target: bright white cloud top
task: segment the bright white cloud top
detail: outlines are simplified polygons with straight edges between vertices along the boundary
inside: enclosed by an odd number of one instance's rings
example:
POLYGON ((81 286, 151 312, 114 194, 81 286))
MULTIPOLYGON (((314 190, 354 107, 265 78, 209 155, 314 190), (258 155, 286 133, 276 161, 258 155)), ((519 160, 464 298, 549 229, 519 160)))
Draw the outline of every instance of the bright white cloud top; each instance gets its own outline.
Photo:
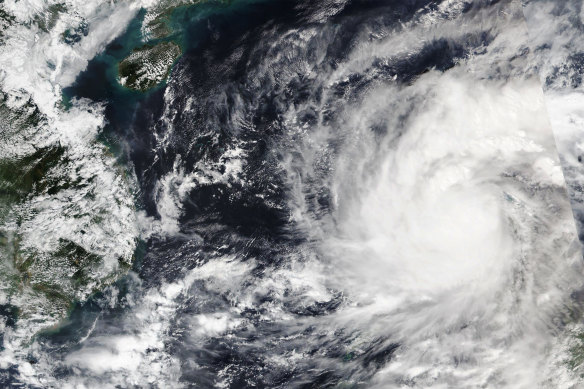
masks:
POLYGON ((64 2, 6 1, 1 4, 0 69, 0 186, 0 305, 1 321, 0 383, 18 383, 35 387, 327 387, 454 387, 565 388, 581 386, 582 342, 582 254, 577 229, 581 225, 582 143, 580 5, 570 1, 489 1, 285 2, 245 1, 233 2, 64 2), (181 56, 165 82, 168 67, 157 69, 155 87, 147 92, 127 91, 115 76, 116 62, 130 54, 133 33, 141 44, 169 43, 181 56), (88 74, 94 88, 105 90, 99 99, 84 98, 81 78, 88 74), (66 101, 64 88, 74 91, 72 101, 66 101))

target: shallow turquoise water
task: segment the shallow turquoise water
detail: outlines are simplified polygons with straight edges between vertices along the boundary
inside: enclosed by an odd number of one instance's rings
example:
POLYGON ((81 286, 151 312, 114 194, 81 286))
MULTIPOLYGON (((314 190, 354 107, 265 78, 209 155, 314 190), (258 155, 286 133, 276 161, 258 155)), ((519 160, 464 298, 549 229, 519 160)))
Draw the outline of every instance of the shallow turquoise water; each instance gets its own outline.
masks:
MULTIPOLYGON (((120 164, 129 169, 131 168, 126 151, 132 146, 126 144, 126 134, 131 130, 141 105, 146 104, 157 109, 162 103, 162 94, 166 85, 165 81, 145 92, 131 90, 120 85, 117 79, 117 64, 130 54, 134 48, 142 46, 141 28, 146 12, 142 9, 129 25, 125 32, 109 44, 104 51, 90 61, 85 71, 80 74, 73 85, 63 90, 63 103, 69 106, 71 100, 77 98, 86 98, 92 101, 105 103, 105 114, 107 123, 99 138, 117 158, 120 164)), ((244 16, 247 7, 267 0, 243 0, 241 1, 210 1, 205 3, 175 8, 171 14, 168 25, 173 32, 167 37, 149 42, 154 44, 161 41, 173 41, 179 44, 184 54, 196 49, 202 40, 209 39, 209 18, 220 14, 240 27, 253 23, 253 19, 244 16)), ((38 335, 57 343, 73 345, 86 334, 101 313, 100 302, 105 298, 101 292, 96 294, 86 302, 75 304, 69 316, 61 326, 38 335)), ((138 269, 147 249, 146 242, 140 241, 135 252, 134 270, 138 269)), ((123 295, 133 284, 131 277, 124 277, 116 283, 115 288, 123 295)), ((140 200, 136 198, 137 207, 140 208, 140 200)))

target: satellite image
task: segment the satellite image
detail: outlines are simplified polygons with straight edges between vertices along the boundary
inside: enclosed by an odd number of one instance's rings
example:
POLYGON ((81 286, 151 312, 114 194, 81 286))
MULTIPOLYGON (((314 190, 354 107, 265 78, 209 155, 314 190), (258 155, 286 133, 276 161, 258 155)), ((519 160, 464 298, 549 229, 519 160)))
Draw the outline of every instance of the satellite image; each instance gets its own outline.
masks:
POLYGON ((0 388, 461 388, 584 388, 584 0, 0 0, 0 388))

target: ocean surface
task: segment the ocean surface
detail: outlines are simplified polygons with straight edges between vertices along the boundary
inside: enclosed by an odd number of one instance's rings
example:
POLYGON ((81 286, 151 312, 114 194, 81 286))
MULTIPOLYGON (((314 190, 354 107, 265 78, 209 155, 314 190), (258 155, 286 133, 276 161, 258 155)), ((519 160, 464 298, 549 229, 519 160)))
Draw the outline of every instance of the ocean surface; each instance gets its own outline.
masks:
MULTIPOLYGON (((205 1, 173 8, 168 17, 169 35, 149 42, 174 41, 183 51, 166 80, 144 93, 120 86, 116 65, 144 42, 143 23, 154 2, 70 7, 87 20, 89 33, 68 48, 40 32, 28 55, 40 64, 28 76, 13 56, 0 55, 2 93, 29 96, 53 133, 46 144, 93 153, 65 151, 69 157, 48 170, 63 172, 58 190, 33 192, 0 222, 0 234, 44 253, 50 277, 72 277, 63 264, 53 274, 51 240, 73 242, 92 256, 107 258, 93 269, 97 285, 73 296, 65 314, 48 314, 51 294, 36 286, 35 272, 17 288, 2 280, 3 345, 0 351, 0 384, 30 387, 371 388, 580 387, 584 351, 582 322, 581 175, 578 125, 567 131, 558 121, 569 97, 577 107, 580 65, 577 59, 581 6, 575 2, 349 0, 205 1), (31 303, 42 292, 49 303, 31 303), (559 54, 572 59, 554 62, 559 54)), ((8 29, 2 52, 19 52, 9 33, 34 41, 24 23, 8 29)), ((34 16, 18 14, 16 2, 5 5, 21 21, 34 16)), ((24 137, 18 147, 41 141, 24 137)))

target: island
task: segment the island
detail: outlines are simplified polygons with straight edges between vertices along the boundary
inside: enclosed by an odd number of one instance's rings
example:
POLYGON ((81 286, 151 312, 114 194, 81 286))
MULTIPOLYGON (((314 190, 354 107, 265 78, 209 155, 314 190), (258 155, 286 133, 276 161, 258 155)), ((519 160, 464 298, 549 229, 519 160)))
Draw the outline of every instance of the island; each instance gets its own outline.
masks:
POLYGON ((134 49, 130 55, 121 61, 118 65, 118 74, 120 84, 130 89, 141 91, 145 91, 155 86, 167 77, 173 64, 183 52, 177 43, 166 41, 154 45, 148 44, 134 49))

